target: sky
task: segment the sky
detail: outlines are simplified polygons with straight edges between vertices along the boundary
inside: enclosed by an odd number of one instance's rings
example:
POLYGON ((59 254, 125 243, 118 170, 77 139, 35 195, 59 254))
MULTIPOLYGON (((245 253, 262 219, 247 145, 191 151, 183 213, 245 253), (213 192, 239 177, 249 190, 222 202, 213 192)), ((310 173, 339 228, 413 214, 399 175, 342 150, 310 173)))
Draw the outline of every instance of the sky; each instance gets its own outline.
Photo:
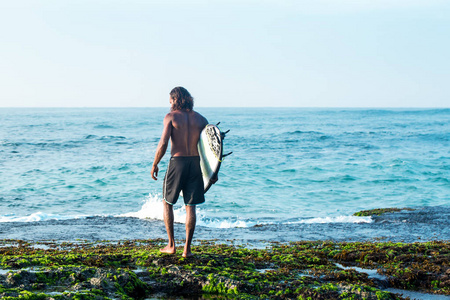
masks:
POLYGON ((195 106, 208 107, 450 107, 450 0, 210 0, 191 1, 111 0, 0 0, 0 107, 169 107, 169 91, 176 86, 186 87, 195 99, 195 106))

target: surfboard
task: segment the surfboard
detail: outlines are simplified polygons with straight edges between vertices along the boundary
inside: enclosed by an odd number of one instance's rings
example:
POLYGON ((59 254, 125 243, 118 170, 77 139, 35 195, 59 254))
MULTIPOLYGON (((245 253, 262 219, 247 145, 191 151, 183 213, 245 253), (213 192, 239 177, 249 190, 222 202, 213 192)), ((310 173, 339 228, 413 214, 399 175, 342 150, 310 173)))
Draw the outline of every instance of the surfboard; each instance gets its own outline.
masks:
POLYGON ((224 135, 216 125, 209 124, 202 130, 198 144, 198 150, 200 157, 200 162, 204 185, 204 189, 205 193, 208 191, 212 184, 212 179, 216 177, 219 171, 223 157, 223 141, 224 135))

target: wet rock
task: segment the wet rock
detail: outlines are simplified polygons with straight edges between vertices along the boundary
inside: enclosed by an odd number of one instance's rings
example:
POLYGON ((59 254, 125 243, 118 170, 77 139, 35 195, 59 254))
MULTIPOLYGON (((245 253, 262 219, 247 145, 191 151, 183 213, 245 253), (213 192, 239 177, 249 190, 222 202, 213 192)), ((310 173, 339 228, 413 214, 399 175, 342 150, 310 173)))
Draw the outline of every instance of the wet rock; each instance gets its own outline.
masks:
POLYGON ((108 272, 104 270, 100 269, 97 269, 94 275, 94 277, 90 278, 89 282, 93 287, 108 290, 110 290, 112 285, 113 285, 112 281, 108 276, 108 272))
POLYGON ((171 274, 179 275, 181 274, 180 270, 182 269, 178 266, 174 265, 169 265, 167 268, 167 272, 171 274))
POLYGON ((97 287, 97 288, 102 286, 102 284, 103 280, 100 278, 91 278, 90 280, 90 284, 95 287, 97 287))
POLYGON ((14 298, 19 296, 19 293, 15 291, 10 291, 6 292, 0 293, 0 299, 3 299, 7 297, 14 297, 14 298))
POLYGON ((6 280, 6 285, 9 287, 21 286, 22 287, 27 287, 36 282, 36 275, 37 274, 22 270, 13 273, 9 273, 6 280))
POLYGON ((72 285, 72 290, 77 291, 85 290, 91 287, 91 284, 87 282, 80 282, 82 283, 78 283, 73 286, 72 285))

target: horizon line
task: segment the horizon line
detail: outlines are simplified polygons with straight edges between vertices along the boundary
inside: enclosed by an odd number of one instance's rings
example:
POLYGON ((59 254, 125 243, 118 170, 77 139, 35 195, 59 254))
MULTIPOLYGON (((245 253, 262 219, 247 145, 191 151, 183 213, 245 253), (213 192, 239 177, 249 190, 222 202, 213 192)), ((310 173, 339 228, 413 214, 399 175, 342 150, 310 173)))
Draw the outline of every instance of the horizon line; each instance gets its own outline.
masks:
MULTIPOLYGON (((276 109, 302 108, 305 109, 449 109, 450 106, 446 107, 436 106, 414 106, 410 107, 402 106, 391 106, 393 107, 385 106, 382 107, 370 106, 306 106, 199 106, 195 108, 221 108, 219 109, 228 108, 261 109, 269 108, 276 109)), ((68 107, 62 106, 0 106, 0 109, 135 109, 162 108, 171 109, 167 106, 66 106, 68 107)))

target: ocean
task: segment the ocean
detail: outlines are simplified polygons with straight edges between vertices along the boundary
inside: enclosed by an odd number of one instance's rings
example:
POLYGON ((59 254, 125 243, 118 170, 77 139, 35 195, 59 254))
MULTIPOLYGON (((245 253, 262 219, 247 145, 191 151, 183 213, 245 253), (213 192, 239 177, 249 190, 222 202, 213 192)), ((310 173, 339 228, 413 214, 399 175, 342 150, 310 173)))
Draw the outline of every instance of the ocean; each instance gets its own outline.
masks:
MULTIPOLYGON (((450 109, 324 109, 290 108, 197 108, 212 123, 224 130, 230 130, 224 142, 224 152, 234 152, 223 160, 218 182, 206 194, 206 203, 197 207, 197 226, 194 238, 242 242, 316 240, 382 240, 405 241, 450 240, 450 109), (386 207, 411 208, 415 210, 370 217, 357 217, 352 214, 361 210, 386 207)), ((162 130, 162 121, 169 108, 0 108, 0 239, 52 240, 108 240, 166 238, 162 215, 162 182, 170 154, 169 149, 160 165, 159 181, 152 181, 150 172, 155 152, 162 130)), ((181 198, 175 207, 176 239, 184 238, 184 206, 181 198)))

